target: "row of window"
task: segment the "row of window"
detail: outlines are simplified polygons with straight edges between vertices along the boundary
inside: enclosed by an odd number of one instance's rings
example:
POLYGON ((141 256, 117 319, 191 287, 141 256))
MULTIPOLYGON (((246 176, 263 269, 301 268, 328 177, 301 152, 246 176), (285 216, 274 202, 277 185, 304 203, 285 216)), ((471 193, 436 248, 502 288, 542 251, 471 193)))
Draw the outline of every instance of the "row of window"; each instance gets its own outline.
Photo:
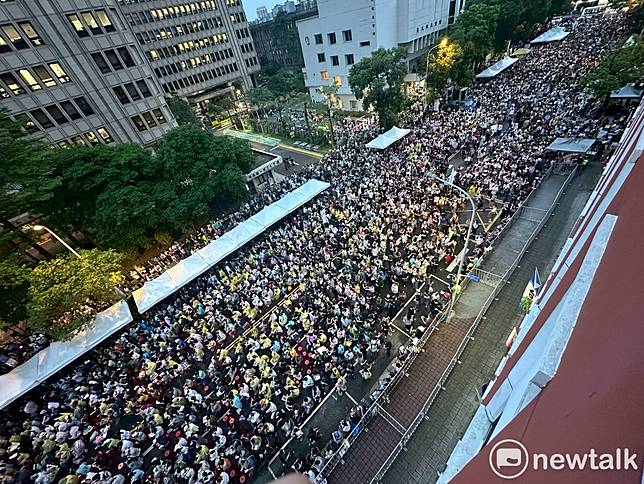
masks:
POLYGON ((0 25, 0 53, 9 52, 13 50, 21 50, 33 47, 44 45, 44 42, 31 23, 27 21, 17 23, 17 27, 13 24, 8 24, 0 25))
MULTIPOLYGON (((348 30, 342 30, 342 35, 344 42, 352 42, 352 32, 349 28, 348 30)), ((327 34, 328 44, 332 45, 337 43, 336 33, 332 32, 327 34)), ((320 33, 314 35, 315 43, 317 45, 323 44, 323 35, 320 33)))
POLYGON ((250 53, 254 51, 254 45, 251 43, 247 43, 249 44, 242 44, 241 43, 240 48, 243 53, 250 53))
POLYGON ((177 74, 188 69, 199 67, 200 65, 213 63, 216 61, 220 61, 233 57, 232 49, 225 49, 225 50, 195 57, 188 60, 183 60, 177 63, 170 64, 166 66, 161 66, 153 70, 159 79, 161 77, 177 74))
POLYGON ((136 33, 136 37, 140 44, 143 44, 157 40, 163 40, 169 38, 182 36, 187 34, 191 34, 223 27, 223 22, 221 17, 214 17, 198 21, 147 31, 136 33))
POLYGON ((20 69, 14 73, 8 72, 0 74, 0 98, 6 98, 10 97, 10 93, 16 96, 24 94, 29 90, 35 92, 47 88, 53 87, 59 84, 63 84, 71 80, 59 63, 50 63, 47 65, 38 65, 27 68, 20 69))
POLYGON ((237 37, 239 40, 247 38, 250 38, 251 36, 250 32, 248 28, 245 28, 241 29, 237 29, 236 32, 237 37))
POLYGON ((152 22, 169 18, 174 18, 204 12, 213 11, 217 10, 217 6, 215 0, 204 0, 195 2, 155 9, 147 11, 129 13, 125 15, 127 20, 130 25, 137 25, 152 22))
POLYGON ((44 106, 44 110, 40 108, 34 109, 28 112, 15 115, 16 120, 21 124, 28 133, 32 133, 54 127, 56 125, 64 125, 71 121, 79 119, 85 116, 94 115, 94 110, 83 96, 73 99, 73 103, 70 99, 53 105, 44 106))
POLYGON ((74 145, 89 145, 93 146, 102 142, 106 144, 110 144, 114 141, 109 132, 105 127, 101 127, 96 130, 96 132, 90 130, 82 135, 75 136, 68 140, 63 140, 57 143, 61 148, 68 148, 74 145))
MULTIPOLYGON (((78 14, 68 14, 67 17, 78 37, 82 38, 89 37, 90 35, 101 35, 105 33, 110 33, 116 31, 116 27, 106 10, 101 9, 99 10, 81 12, 78 14)), ((119 17, 113 9, 113 15, 115 19, 119 17)))
POLYGON ((157 108, 149 112, 144 112, 139 115, 132 116, 131 119, 132 122, 138 131, 144 131, 166 123, 167 121, 161 110, 157 108))
POLYGON ((109 49, 102 52, 91 53, 92 58, 99 69, 104 74, 124 69, 126 67, 133 67, 136 65, 127 47, 120 47, 115 50, 113 49, 109 49))
POLYGON ((236 23, 241 23, 246 21, 246 18, 244 13, 243 12, 239 12, 239 13, 230 14, 230 19, 233 24, 236 23))
POLYGON ((171 93, 176 92, 187 87, 205 82, 209 80, 213 80, 228 74, 238 71, 238 67, 236 63, 233 63, 228 65, 192 75, 185 78, 181 78, 175 81, 171 81, 166 84, 162 84, 162 87, 166 93, 171 93))
POLYGON ((246 59, 245 60, 246 66, 249 67, 253 66, 258 65, 258 61, 257 58, 253 57, 252 58, 246 59))
POLYGON ((162 59, 197 50, 227 42, 229 41, 227 33, 222 33, 196 40, 192 40, 160 48, 147 51, 148 58, 152 61, 156 61, 162 59))
POLYGON ((152 92, 149 88, 145 80, 141 79, 132 83, 127 83, 121 86, 117 86, 112 89, 122 105, 128 104, 133 101, 137 101, 143 98, 147 98, 152 97, 152 92))
MULTIPOLYGON (((346 65, 352 65, 355 63, 354 54, 345 54, 345 61, 346 65)), ((340 66, 339 56, 335 55, 330 56, 331 64, 334 66, 340 66)), ((324 53, 318 53, 317 55, 318 63, 322 63, 326 62, 326 57, 324 53)))

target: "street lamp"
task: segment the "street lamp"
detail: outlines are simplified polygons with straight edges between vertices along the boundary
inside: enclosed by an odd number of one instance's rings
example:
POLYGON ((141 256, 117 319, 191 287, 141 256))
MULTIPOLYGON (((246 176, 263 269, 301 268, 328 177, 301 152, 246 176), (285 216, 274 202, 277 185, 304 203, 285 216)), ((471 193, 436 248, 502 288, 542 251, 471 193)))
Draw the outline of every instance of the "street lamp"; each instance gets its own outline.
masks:
POLYGON ((446 47, 449 42, 449 41, 448 37, 443 37, 441 41, 435 45, 427 52, 426 57, 426 65, 425 80, 427 85, 427 79, 429 72, 429 65, 430 55, 433 51, 439 47, 446 47))
POLYGON ((54 238, 55 238, 78 258, 80 259, 81 257, 78 253, 61 238, 55 233, 44 225, 35 225, 34 224, 33 229, 37 231, 44 230, 51 234, 54 238))
POLYGON ((471 196, 466 190, 447 180, 441 178, 430 172, 428 175, 429 179, 435 180, 453 188, 466 196, 472 207, 472 214, 471 216, 462 256, 460 259, 455 282, 455 287, 452 292, 449 305, 448 313, 448 320, 452 312, 455 298, 455 289, 459 285, 464 261, 466 259, 471 236, 472 229, 476 212, 476 207, 474 201, 471 196))

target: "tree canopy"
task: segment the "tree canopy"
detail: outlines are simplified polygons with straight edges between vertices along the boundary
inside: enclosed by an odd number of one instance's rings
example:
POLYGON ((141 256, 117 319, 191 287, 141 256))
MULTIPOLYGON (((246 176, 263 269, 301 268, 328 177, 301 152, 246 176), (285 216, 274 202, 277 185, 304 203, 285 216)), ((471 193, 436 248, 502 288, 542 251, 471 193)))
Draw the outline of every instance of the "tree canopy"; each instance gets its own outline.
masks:
POLYGON ((0 259, 0 328, 11 325, 15 325, 27 318, 27 312, 26 307, 28 299, 28 293, 29 283, 28 276, 30 271, 15 258, 8 258, 4 259, 0 259))
POLYGON ((122 282, 121 266, 122 256, 114 251, 102 251, 96 249, 89 251, 79 251, 80 259, 72 255, 41 262, 27 276, 30 285, 28 290, 29 300, 27 306, 30 329, 44 333, 56 339, 68 339, 76 332, 87 327, 94 317, 95 310, 111 305, 119 299, 114 287, 122 282))
POLYGON ((402 90, 405 75, 407 74, 406 51, 401 48, 386 49, 380 48, 369 57, 363 58, 350 69, 349 83, 354 94, 358 100, 362 100, 364 109, 374 108, 379 117, 381 126, 387 129, 391 127, 396 123, 398 115, 405 105, 406 98, 402 90))
POLYGON ((588 87, 598 96, 604 96, 610 94, 614 90, 621 88, 630 83, 638 84, 644 81, 644 37, 637 35, 632 37, 622 45, 612 50, 606 55, 598 66, 587 74, 582 80, 582 84, 588 87))
POLYGON ((173 114, 179 125, 192 123, 193 124, 198 124, 198 120, 194 111, 188 102, 176 96, 173 96, 166 99, 167 104, 173 114))

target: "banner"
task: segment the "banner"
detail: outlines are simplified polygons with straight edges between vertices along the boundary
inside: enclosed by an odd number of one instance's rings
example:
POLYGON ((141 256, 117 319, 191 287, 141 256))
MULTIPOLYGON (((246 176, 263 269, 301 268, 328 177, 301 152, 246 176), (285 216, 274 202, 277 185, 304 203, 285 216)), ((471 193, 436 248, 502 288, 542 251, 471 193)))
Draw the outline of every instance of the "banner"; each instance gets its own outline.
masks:
POLYGON ((520 303, 520 307, 526 315, 530 310, 535 299, 538 295, 540 291, 542 285, 540 277, 536 267, 535 270, 523 293, 520 303))

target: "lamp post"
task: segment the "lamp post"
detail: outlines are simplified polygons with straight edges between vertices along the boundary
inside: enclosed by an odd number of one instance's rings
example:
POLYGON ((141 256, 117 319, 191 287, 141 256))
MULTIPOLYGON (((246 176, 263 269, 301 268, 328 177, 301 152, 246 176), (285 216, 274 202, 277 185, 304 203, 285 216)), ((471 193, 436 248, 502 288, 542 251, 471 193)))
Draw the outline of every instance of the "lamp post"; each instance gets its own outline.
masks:
POLYGON ((465 195, 472 207, 472 215, 471 215, 462 256, 459 262, 454 288, 451 295, 448 312, 448 319, 450 318, 453 309, 455 297, 455 288, 459 285, 464 261, 467 257, 469 244, 470 242, 472 229, 476 212, 476 207, 474 201, 471 196, 466 190, 447 180, 441 178, 432 173, 428 173, 428 177, 452 188, 465 195))
POLYGON ((33 229, 38 231, 40 230, 44 230, 51 234, 56 239, 71 252, 78 258, 80 259, 82 257, 76 251, 61 238, 55 233, 44 225, 35 225, 34 224, 33 229))
POLYGON ((439 47, 445 47, 449 42, 449 41, 448 37, 443 37, 443 39, 429 50, 426 55, 426 65, 425 80, 427 84, 427 79, 429 72, 429 63, 430 55, 433 51, 439 47))

